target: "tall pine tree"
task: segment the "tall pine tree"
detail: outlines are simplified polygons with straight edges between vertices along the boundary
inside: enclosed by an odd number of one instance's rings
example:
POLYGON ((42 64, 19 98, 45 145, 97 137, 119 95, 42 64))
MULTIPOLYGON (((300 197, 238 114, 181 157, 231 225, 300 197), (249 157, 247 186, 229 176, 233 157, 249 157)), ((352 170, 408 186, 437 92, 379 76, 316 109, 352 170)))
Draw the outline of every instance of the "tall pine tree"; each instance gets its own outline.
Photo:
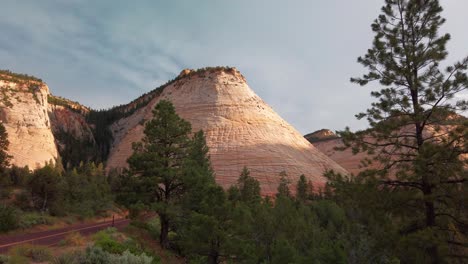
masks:
POLYGON ((161 99, 153 111, 153 118, 145 124, 144 137, 142 141, 134 144, 133 147, 134 152, 128 160, 130 171, 136 189, 134 195, 138 201, 152 208, 156 211, 160 219, 161 226, 160 231, 160 242, 163 248, 169 248, 169 238, 168 236, 173 218, 174 203, 179 200, 184 191, 183 180, 184 171, 183 166, 188 156, 188 151, 190 139, 191 127, 189 123, 178 116, 172 103, 161 99))
POLYGON ((445 21, 441 16, 442 9, 437 0, 386 0, 382 12, 372 25, 372 29, 375 34, 373 45, 364 57, 358 57, 358 62, 368 69, 368 73, 359 78, 352 78, 351 81, 363 85, 373 81, 378 81, 382 88, 370 94, 378 100, 365 112, 356 116, 360 119, 365 117, 369 121, 370 129, 353 133, 348 130, 341 132, 347 146, 352 146, 355 152, 365 151, 373 155, 373 159, 383 165, 382 170, 368 171, 364 175, 378 180, 378 186, 392 189, 391 198, 395 201, 390 209, 400 219, 402 240, 413 245, 420 246, 423 253, 422 259, 412 259, 417 262, 441 263, 446 259, 455 259, 466 258, 468 217, 464 203, 466 199, 462 190, 466 188, 468 178, 467 159, 461 157, 467 153, 468 131, 468 124, 465 119, 455 114, 468 108, 468 102, 455 97, 459 93, 468 89, 467 67, 468 57, 441 71, 439 66, 447 57, 446 44, 450 38, 449 34, 440 35, 439 30, 445 21))

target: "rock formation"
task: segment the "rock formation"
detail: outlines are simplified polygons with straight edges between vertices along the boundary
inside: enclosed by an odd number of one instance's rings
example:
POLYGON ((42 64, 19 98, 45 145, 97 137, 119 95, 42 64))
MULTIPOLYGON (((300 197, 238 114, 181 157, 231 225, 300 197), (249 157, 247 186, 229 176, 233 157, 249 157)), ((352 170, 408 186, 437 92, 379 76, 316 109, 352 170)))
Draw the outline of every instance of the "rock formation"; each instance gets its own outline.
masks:
MULTIPOLYGON (((361 165, 361 161, 368 156, 366 153, 359 153, 355 155, 352 153, 351 149, 339 150, 334 149, 336 148, 345 147, 341 138, 337 137, 330 138, 321 140, 317 140, 312 143, 315 147, 337 163, 349 172, 356 175, 358 173, 363 169, 361 165)), ((374 168, 377 168, 381 165, 373 164, 377 167, 374 168)))
POLYGON ((42 166, 47 162, 54 161, 57 157, 57 150, 55 144, 47 109, 48 109, 48 100, 49 90, 46 84, 38 80, 25 80, 0 73, 0 121, 5 125, 10 143, 8 151, 12 158, 11 163, 20 166, 28 166, 32 169, 42 166))
POLYGON ((244 77, 235 69, 218 67, 198 70, 184 70, 178 77, 159 88, 141 96, 129 104, 98 112, 89 109, 69 100, 50 95, 47 86, 38 79, 30 76, 12 74, 13 78, 0 82, 2 94, 0 117, 6 126, 11 144, 9 152, 13 157, 12 163, 19 166, 27 165, 31 168, 35 168, 50 160, 55 160, 59 153, 65 165, 73 166, 81 160, 104 160, 108 154, 107 169, 127 167, 126 159, 132 154, 131 144, 142 139, 144 122, 152 118, 152 110, 161 99, 171 100, 179 115, 191 123, 194 131, 204 130, 217 182, 225 188, 235 184, 244 166, 249 168, 252 176, 259 180, 264 195, 272 195, 276 192, 281 172, 285 171, 290 181, 292 192, 299 177, 302 173, 318 188, 325 184, 324 171, 330 169, 343 173, 348 172, 313 146, 249 88, 244 77))
POLYGON ((322 129, 305 135, 304 137, 311 143, 313 143, 321 141, 333 139, 337 139, 338 137, 335 133, 328 129, 322 129))
MULTIPOLYGON (((373 158, 366 153, 362 152, 355 154, 353 154, 351 149, 340 150, 336 150, 336 148, 344 147, 344 145, 341 138, 337 137, 334 133, 327 129, 322 129, 304 136, 306 138, 318 149, 351 173, 356 175, 364 169, 370 168, 373 169, 380 169, 384 166, 375 161, 369 166, 365 168, 361 165, 361 161, 365 159, 371 159, 373 158)), ((434 126, 428 125, 426 128, 424 138, 437 142, 457 126, 453 124, 460 124, 467 121, 467 117, 455 114, 453 114, 443 121, 441 126, 436 129, 434 126)), ((405 134, 414 133, 412 127, 408 127, 402 130, 405 134)), ((467 153, 460 156, 464 159, 468 159, 467 153)), ((403 152, 409 151, 404 149, 403 148, 403 152)))
POLYGON ((244 77, 235 69, 227 69, 210 69, 202 71, 192 71, 184 70, 176 81, 166 86, 160 95, 156 96, 145 106, 137 110, 133 114, 114 123, 111 127, 114 137, 114 141, 107 164, 108 168, 115 168, 126 166, 126 161, 132 152, 131 144, 142 139, 144 121, 152 118, 151 112, 160 99, 170 100, 175 106, 178 114, 191 123, 194 131, 203 129, 206 135, 207 143, 210 149, 211 162, 215 172, 217 182, 225 188, 235 184, 243 167, 247 166, 250 170, 252 176, 259 180, 264 195, 271 195, 275 193, 279 180, 279 173, 285 170, 292 185, 292 191, 300 175, 304 174, 317 187, 323 186, 326 181, 322 173, 329 168, 339 172, 346 173, 344 169, 315 148, 297 131, 285 121, 269 106, 249 88, 244 77))

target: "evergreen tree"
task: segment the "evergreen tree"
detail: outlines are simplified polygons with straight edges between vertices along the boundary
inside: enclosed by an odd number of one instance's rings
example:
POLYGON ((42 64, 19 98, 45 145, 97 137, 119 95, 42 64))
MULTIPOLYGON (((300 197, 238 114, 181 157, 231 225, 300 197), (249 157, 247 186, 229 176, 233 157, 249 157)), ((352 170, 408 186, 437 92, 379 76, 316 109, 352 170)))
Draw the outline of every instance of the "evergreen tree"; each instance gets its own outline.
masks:
POLYGON ((304 175, 301 175, 297 183, 296 188, 296 199, 301 202, 305 202, 309 197, 309 188, 310 188, 304 175))
POLYGON ((8 135, 4 126, 3 123, 0 122, 0 169, 4 170, 5 168, 9 166, 9 161, 10 157, 7 152, 9 144, 8 137, 8 135))
POLYGON ((31 178, 28 183, 33 199, 36 208, 44 212, 49 210, 53 206, 55 202, 59 201, 62 193, 60 188, 63 180, 61 170, 55 165, 51 162, 52 163, 47 164, 42 168, 35 170, 31 178))
POLYGON ((8 135, 4 126, 0 121, 0 198, 8 197, 10 193, 10 188, 11 182, 8 176, 8 171, 7 167, 9 166, 9 161, 10 157, 7 152, 9 144, 8 137, 8 135))
POLYGON ((175 109, 171 102, 163 100, 158 103, 153 111, 153 118, 145 124, 144 137, 142 141, 133 145, 134 152, 128 160, 131 174, 139 187, 134 191, 137 198, 140 202, 154 209, 157 213, 160 219, 161 226, 160 235, 160 242, 163 248, 169 248, 169 241, 168 234, 170 229, 173 213, 174 203, 179 200, 184 191, 183 180, 183 165, 188 155, 187 150, 189 146, 189 135, 191 132, 191 127, 189 123, 181 118, 176 114, 175 109))
POLYGON ((275 195, 279 198, 280 197, 289 197, 291 196, 289 188, 289 184, 290 184, 289 180, 287 179, 287 175, 285 171, 283 171, 279 173, 280 178, 280 182, 277 189, 277 194, 275 195))
MULTIPOLYGON (((250 176, 250 172, 247 167, 244 167, 238 180, 238 185, 237 187, 239 192, 239 196, 240 200, 250 205, 258 204, 261 200, 260 189, 260 185, 258 181, 254 178, 250 176)), ((230 191, 234 193, 237 191, 230 191)))
POLYGON ((401 256, 402 261, 440 263, 448 259, 466 258, 467 232, 468 219, 465 207, 461 205, 465 199, 462 190, 466 188, 468 177, 467 160, 460 157, 468 152, 468 124, 464 118, 457 118, 456 113, 467 109, 468 101, 456 99, 456 95, 468 88, 468 79, 466 74, 468 57, 441 71, 439 66, 447 56, 446 43, 450 38, 449 34, 439 35, 439 29, 445 21, 441 16, 442 9, 437 0, 386 0, 381 14, 372 25, 375 36, 372 47, 364 57, 359 57, 358 62, 368 69, 368 73, 359 78, 352 78, 351 81, 363 85, 377 80, 383 88, 370 94, 378 99, 365 113, 357 115, 358 119, 365 118, 369 121, 370 129, 353 133, 348 129, 340 133, 347 146, 352 146, 354 152, 365 151, 372 155, 374 160, 384 165, 382 170, 368 170, 360 176, 370 180, 376 179, 376 189, 389 188, 389 211, 399 218, 402 250, 401 256), (423 253, 419 255, 409 251, 419 249, 423 253), (451 125, 448 129, 443 125, 451 125))

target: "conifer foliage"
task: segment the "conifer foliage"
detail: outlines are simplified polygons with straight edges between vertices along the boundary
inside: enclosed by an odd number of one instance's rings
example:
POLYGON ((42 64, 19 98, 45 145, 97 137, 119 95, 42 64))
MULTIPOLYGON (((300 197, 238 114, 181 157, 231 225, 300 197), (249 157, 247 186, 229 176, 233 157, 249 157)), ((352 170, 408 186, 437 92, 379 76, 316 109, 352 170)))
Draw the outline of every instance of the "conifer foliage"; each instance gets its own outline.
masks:
POLYGON ((9 165, 9 161, 10 157, 7 152, 9 144, 8 137, 5 127, 2 122, 1 124, 0 122, 0 168, 5 168, 9 165))
POLYGON ((139 193, 136 193, 137 200, 147 206, 151 207, 158 213, 161 223, 160 242, 163 247, 169 248, 169 240, 168 236, 173 213, 172 211, 174 202, 179 200, 184 190, 183 178, 184 172, 184 164, 188 158, 190 142, 189 135, 191 132, 191 125, 176 114, 175 109, 171 102, 162 100, 157 105, 153 111, 153 119, 148 121, 145 125, 143 141, 133 144, 134 153, 128 160, 133 181, 139 188, 139 193))
POLYGON ((373 158, 365 163, 378 162, 384 166, 382 170, 368 170, 360 175, 368 182, 374 182, 377 189, 389 191, 386 212, 398 217, 399 246, 404 245, 402 251, 414 249, 413 255, 405 251, 407 261, 435 263, 466 258, 467 233, 468 217, 465 205, 468 176, 466 159, 462 156, 468 152, 468 124, 466 119, 456 114, 468 108, 468 102, 457 97, 459 93, 468 90, 468 80, 467 75, 468 57, 444 69, 440 67, 447 55, 446 45, 450 38, 449 34, 439 34, 439 30, 446 20, 441 17, 442 8, 437 0, 386 0, 381 13, 371 26, 375 36, 372 46, 363 57, 358 57, 358 62, 368 69, 368 73, 359 78, 351 78, 352 82, 363 85, 377 80, 382 88, 371 93, 377 100, 366 112, 357 115, 358 119, 365 118, 369 121, 370 129, 353 133, 348 129, 340 133, 348 147, 352 147, 354 152, 367 151, 373 158))

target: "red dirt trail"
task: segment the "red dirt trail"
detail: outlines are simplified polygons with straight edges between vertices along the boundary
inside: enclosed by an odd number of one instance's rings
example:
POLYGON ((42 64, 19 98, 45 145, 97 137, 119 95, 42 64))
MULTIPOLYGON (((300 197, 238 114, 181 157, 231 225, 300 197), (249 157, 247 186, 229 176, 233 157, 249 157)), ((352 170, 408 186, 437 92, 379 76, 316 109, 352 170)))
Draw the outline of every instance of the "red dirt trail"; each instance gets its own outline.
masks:
MULTIPOLYGON (((22 244, 29 243, 27 244, 39 245, 52 246, 57 244, 69 234, 73 232, 78 232, 84 236, 93 234, 99 231, 107 228, 112 226, 113 220, 96 223, 80 224, 69 226, 65 228, 58 229, 27 234, 9 235, 0 236, 0 254, 3 254, 7 252, 9 248, 22 244)), ((124 227, 128 225, 130 221, 129 219, 121 218, 119 219, 115 219, 114 223, 114 227, 119 229, 124 227)))

